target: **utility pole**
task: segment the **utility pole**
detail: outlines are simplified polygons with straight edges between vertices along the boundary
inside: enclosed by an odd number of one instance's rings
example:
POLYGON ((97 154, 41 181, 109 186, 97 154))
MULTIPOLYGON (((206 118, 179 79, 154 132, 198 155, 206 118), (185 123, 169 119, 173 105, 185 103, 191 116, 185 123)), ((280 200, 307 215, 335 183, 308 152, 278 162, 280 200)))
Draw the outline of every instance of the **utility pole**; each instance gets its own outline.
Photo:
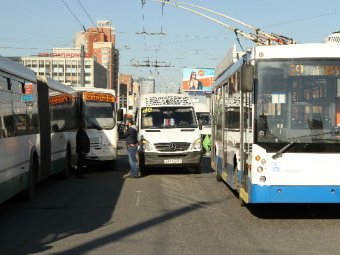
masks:
POLYGON ((84 46, 82 43, 81 48, 81 62, 80 79, 80 85, 81 87, 85 87, 85 53, 84 46))
MULTIPOLYGON (((110 69, 110 64, 108 60, 107 65, 107 87, 108 89, 112 89, 110 79, 110 71, 109 67, 110 69)), ((111 59, 110 60, 111 62, 111 59)))
POLYGON ((120 78, 122 74, 120 72, 118 75, 117 89, 116 93, 117 92, 116 96, 118 105, 118 109, 123 108, 121 107, 121 103, 120 100, 121 102, 120 89, 120 78))

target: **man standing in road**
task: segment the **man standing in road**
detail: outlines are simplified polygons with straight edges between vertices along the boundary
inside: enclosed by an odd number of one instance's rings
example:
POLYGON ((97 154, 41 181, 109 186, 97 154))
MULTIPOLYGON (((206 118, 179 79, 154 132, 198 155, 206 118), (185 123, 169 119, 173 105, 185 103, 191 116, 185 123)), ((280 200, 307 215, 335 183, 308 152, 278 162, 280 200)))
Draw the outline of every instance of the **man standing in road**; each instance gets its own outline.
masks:
POLYGON ((126 177, 128 178, 138 178, 140 177, 138 169, 137 160, 136 155, 138 147, 137 131, 137 127, 134 125, 133 120, 128 120, 127 125, 127 129, 123 135, 122 134, 122 138, 126 138, 126 144, 128 152, 129 162, 131 170, 130 171, 130 175, 126 177))

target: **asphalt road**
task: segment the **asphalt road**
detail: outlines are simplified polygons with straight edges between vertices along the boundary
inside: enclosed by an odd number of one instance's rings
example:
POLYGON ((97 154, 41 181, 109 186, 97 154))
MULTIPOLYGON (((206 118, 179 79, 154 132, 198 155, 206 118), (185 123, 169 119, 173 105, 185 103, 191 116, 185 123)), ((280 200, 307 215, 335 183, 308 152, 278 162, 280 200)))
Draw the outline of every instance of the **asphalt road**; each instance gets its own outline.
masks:
POLYGON ((128 162, 125 149, 121 141, 120 157, 115 168, 103 165, 95 165, 88 168, 86 174, 88 178, 83 180, 72 177, 68 180, 50 179, 39 185, 34 201, 23 202, 16 198, 10 200, 0 205, 0 254, 157 254, 330 254, 340 254, 340 205, 271 205, 240 207, 237 198, 223 182, 219 183, 215 180, 215 173, 211 171, 209 158, 204 158, 204 169, 202 174, 195 174, 191 169, 155 169, 142 179, 123 179, 128 169, 128 162))

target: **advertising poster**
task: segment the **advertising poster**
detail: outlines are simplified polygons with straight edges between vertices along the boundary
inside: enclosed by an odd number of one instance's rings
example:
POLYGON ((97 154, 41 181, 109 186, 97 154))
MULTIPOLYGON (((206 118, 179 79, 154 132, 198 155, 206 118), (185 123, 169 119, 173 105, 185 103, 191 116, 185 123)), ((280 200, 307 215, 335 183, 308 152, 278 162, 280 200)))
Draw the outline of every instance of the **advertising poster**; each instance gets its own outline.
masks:
POLYGON ((199 91, 204 93, 206 92, 210 93, 212 84, 214 82, 214 78, 215 68, 182 68, 182 91, 199 91))

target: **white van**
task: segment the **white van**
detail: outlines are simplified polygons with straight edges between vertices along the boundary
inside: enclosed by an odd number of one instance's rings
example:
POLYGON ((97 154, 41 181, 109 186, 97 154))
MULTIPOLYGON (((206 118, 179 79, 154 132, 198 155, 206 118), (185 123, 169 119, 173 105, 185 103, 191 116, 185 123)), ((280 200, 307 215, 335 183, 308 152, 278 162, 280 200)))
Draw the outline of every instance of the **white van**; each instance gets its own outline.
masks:
POLYGON ((199 125, 200 123, 202 127, 201 133, 202 137, 202 139, 204 139, 205 135, 210 135, 211 137, 211 115, 209 110, 207 104, 203 103, 194 103, 194 110, 195 110, 199 125))
POLYGON ((193 167, 196 173, 200 173, 201 169, 202 153, 200 131, 193 105, 189 96, 183 94, 169 93, 154 93, 141 95, 139 105, 136 110, 136 124, 139 130, 138 135, 140 143, 139 157, 141 172, 145 171, 149 167, 193 167))

